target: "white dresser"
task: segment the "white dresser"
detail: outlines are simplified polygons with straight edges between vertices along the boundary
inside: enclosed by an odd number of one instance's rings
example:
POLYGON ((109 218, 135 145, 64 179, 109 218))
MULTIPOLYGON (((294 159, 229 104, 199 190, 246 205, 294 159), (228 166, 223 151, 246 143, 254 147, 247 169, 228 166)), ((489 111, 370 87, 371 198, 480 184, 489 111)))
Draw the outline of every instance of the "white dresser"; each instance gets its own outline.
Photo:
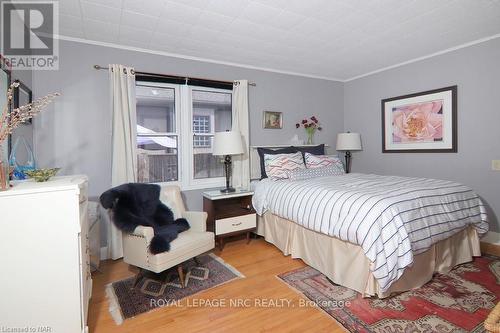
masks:
POLYGON ((0 192, 0 330, 12 332, 17 328, 19 332, 34 332, 71 333, 88 332, 87 323, 88 304, 91 294, 92 282, 90 273, 87 210, 88 203, 87 194, 88 181, 86 176, 53 177, 49 182, 39 183, 28 181, 16 183, 11 190, 0 192))

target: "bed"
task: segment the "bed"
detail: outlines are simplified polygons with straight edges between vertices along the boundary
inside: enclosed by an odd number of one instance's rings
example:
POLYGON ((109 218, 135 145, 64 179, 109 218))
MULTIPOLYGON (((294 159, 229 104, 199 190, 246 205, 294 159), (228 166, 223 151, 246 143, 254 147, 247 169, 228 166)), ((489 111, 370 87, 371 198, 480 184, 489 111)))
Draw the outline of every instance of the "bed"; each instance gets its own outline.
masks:
MULTIPOLYGON (((392 293, 417 288, 429 281, 435 272, 447 272, 456 265, 467 262, 480 255, 479 239, 488 229, 487 217, 481 199, 467 186, 454 182, 442 180, 352 173, 339 176, 329 176, 297 181, 285 180, 275 181, 268 179, 253 182, 254 191, 253 204, 259 216, 257 232, 287 255, 304 260, 309 265, 319 270, 335 283, 351 288, 367 296, 387 297, 392 293)), ((251 154, 251 171, 254 178, 258 173, 253 148, 251 154)))

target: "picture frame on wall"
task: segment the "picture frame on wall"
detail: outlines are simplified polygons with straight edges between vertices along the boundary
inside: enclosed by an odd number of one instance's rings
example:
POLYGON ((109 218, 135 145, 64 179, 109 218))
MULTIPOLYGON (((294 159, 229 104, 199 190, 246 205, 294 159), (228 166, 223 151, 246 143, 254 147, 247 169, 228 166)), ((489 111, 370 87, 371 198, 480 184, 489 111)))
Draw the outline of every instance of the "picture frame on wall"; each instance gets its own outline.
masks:
MULTIPOLYGON (((13 108, 15 109, 23 105, 25 105, 29 104, 33 102, 33 95, 31 89, 22 82, 18 80, 14 81, 18 83, 18 87, 14 88, 13 95, 13 108)), ((23 124, 31 124, 32 122, 32 118, 28 120, 23 124)))
POLYGON ((263 128, 266 129, 282 129, 283 125, 283 116, 282 112, 270 111, 264 111, 263 114, 263 128))
MULTIPOLYGON (((10 113, 10 106, 8 106, 7 91, 9 89, 11 82, 11 72, 8 67, 3 58, 0 55, 0 117, 5 113, 10 113)), ((4 161, 8 160, 8 157, 10 149, 10 135, 6 141, 0 147, 0 158, 4 161)))
POLYGON ((381 100, 382 112, 382 153, 457 153, 457 85, 448 87, 400 96, 381 100))

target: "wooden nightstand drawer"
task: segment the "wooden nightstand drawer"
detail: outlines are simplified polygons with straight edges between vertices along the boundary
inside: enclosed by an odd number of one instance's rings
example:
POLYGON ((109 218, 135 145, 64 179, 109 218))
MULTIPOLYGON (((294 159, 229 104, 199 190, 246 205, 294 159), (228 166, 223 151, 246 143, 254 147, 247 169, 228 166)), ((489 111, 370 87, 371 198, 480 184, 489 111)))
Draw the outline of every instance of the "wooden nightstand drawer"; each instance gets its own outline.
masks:
POLYGON ((246 215, 215 220, 215 231, 216 235, 220 235, 234 232, 242 230, 251 229, 256 227, 256 214, 250 214, 246 215))
POLYGON ((208 214, 207 221, 207 230, 215 233, 217 242, 220 250, 222 251, 226 238, 246 234, 247 243, 250 243, 250 233, 256 229, 256 213, 252 205, 252 200, 253 192, 240 189, 232 193, 225 194, 215 190, 204 192, 203 204, 204 210, 208 214))

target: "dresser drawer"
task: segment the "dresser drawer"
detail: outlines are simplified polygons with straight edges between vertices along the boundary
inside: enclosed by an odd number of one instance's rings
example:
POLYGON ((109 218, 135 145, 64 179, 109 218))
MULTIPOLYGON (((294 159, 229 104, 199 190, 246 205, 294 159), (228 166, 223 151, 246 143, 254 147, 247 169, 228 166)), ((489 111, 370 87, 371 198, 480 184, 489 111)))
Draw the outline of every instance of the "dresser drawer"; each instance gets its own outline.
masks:
POLYGON ((215 220, 215 231, 216 235, 220 235, 234 232, 247 229, 256 228, 256 214, 249 214, 247 215, 215 220))

